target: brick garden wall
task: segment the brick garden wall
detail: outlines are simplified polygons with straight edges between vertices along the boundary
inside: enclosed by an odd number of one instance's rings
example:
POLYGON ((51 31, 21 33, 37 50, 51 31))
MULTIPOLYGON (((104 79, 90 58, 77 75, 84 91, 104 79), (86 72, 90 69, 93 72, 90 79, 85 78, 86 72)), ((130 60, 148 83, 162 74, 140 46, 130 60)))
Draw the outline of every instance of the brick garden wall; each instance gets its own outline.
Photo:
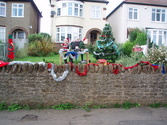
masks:
MULTIPOLYGON (((38 105, 36 104, 45 105, 52 105, 69 102, 75 104, 82 105, 86 103, 102 104, 115 103, 122 103, 126 101, 135 102, 142 104, 148 104, 158 102, 163 103, 167 103, 167 75, 161 73, 161 67, 155 71, 152 67, 148 65, 138 66, 134 68, 126 70, 122 67, 109 65, 103 66, 104 65, 94 66, 92 65, 88 66, 88 72, 86 76, 80 76, 74 72, 76 66, 71 67, 70 64, 68 68, 70 71, 66 78, 62 81, 59 82, 55 81, 48 71, 46 66, 38 64, 16 64, 12 65, 8 65, 0 68, 0 101, 5 101, 8 103, 15 103, 33 105, 38 105), (119 69, 119 73, 117 74, 112 73, 115 68, 119 69)), ((58 76, 62 74, 65 69, 65 66, 57 66, 55 63, 55 71, 58 76)), ((84 65, 79 65, 79 70, 82 71, 84 65)))

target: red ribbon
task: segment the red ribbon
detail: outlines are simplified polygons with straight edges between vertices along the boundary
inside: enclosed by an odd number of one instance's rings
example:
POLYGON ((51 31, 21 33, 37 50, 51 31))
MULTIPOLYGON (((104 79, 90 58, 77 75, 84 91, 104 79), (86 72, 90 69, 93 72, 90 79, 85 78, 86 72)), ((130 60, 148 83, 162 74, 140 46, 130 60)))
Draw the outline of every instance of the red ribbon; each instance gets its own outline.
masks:
POLYGON ((0 61, 0 67, 1 67, 5 66, 9 64, 9 62, 6 62, 0 61))
POLYGON ((82 73, 78 70, 78 66, 76 66, 76 73, 80 76, 86 76, 87 74, 87 65, 85 65, 84 72, 82 73))

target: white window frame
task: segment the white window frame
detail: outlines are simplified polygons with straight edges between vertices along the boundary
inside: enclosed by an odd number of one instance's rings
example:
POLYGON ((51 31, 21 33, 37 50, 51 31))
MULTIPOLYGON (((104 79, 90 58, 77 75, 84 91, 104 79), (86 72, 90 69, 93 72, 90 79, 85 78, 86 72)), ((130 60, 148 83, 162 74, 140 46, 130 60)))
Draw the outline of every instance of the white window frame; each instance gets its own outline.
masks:
POLYGON ((83 17, 83 4, 79 2, 65 2, 61 1, 58 3, 57 10, 57 16, 70 16, 83 17))
POLYGON ((91 6, 91 18, 98 19, 100 19, 101 15, 101 7, 99 6, 91 6))
POLYGON ((79 38, 82 39, 82 28, 78 27, 67 27, 69 26, 65 27, 64 26, 62 27, 56 27, 56 42, 58 43, 62 43, 66 37, 67 38, 68 38, 72 41, 73 41, 79 38))
POLYGON ((162 45, 167 46, 167 30, 157 29, 148 29, 148 33, 150 34, 148 34, 151 40, 151 42, 155 43, 157 45, 162 45))
POLYGON ((4 2, 0 2, 0 9, 1 13, 0 12, 0 17, 6 17, 6 3, 4 2), (1 15, 2 11, 4 8, 4 13, 2 14, 1 15), (1 6, 1 4, 4 4, 4 6, 1 6))
POLYGON ((160 22, 165 23, 166 21, 167 14, 165 13, 167 12, 166 9, 154 8, 152 8, 152 14, 151 21, 154 22, 160 22), (164 15, 164 20, 162 19, 163 17, 164 15), (158 18, 159 15, 159 20, 158 18), (159 9, 159 13, 158 11, 159 9))
POLYGON ((6 35, 6 27, 0 27, 0 39, 4 44, 6 41, 5 37, 6 35), (1 30, 2 28, 2 32, 1 30))
POLYGON ((139 9, 130 7, 128 9, 128 19, 131 20, 139 20, 139 9), (130 13, 132 14, 131 17, 132 16, 130 19, 130 13), (137 18, 134 17, 137 16, 137 18))
POLYGON ((24 17, 24 4, 20 3, 12 3, 12 17, 24 17), (21 10, 22 11, 22 15, 19 15, 19 10, 21 10), (15 8, 17 12, 16 11, 16 15, 14 15, 14 10, 15 8), (14 7, 15 4, 17 7, 14 7), (22 7, 19 7, 20 4, 22 7))

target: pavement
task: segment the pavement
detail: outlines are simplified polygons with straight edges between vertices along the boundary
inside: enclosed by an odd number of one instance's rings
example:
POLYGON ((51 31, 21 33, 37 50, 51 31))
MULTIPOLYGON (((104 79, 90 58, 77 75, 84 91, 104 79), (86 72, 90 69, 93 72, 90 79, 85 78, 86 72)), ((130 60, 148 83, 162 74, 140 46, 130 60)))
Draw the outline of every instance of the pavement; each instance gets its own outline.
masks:
POLYGON ((108 109, 93 109, 89 112, 86 111, 82 109, 64 110, 55 110, 51 109, 37 110, 20 110, 12 112, 5 111, 1 111, 0 114, 0 125, 167 125, 167 108, 160 108, 154 109, 156 108, 143 107, 139 107, 137 108, 132 108, 127 110, 125 109, 118 109, 114 108, 108 109))

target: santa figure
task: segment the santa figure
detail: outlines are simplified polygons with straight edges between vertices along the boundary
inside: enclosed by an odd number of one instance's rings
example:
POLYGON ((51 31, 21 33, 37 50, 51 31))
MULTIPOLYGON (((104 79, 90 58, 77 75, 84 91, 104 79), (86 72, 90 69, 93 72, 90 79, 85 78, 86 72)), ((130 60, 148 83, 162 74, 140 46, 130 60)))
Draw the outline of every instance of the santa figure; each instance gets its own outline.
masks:
POLYGON ((63 44, 61 44, 63 51, 63 52, 67 52, 69 49, 69 39, 67 38, 65 39, 63 44))

